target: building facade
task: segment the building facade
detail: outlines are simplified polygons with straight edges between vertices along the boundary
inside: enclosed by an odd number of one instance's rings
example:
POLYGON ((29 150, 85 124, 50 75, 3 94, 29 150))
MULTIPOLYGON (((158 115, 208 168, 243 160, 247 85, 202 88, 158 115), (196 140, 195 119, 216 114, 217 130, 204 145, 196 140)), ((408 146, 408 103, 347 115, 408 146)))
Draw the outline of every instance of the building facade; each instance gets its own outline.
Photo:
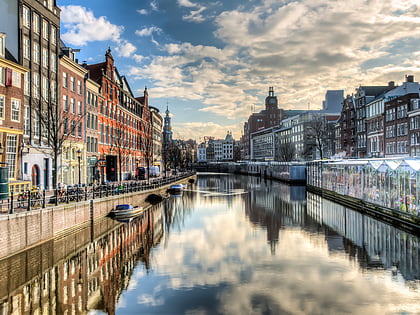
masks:
POLYGON ((60 123, 55 127, 60 129, 58 136, 59 147, 51 149, 58 151, 60 159, 58 166, 58 182, 65 185, 72 185, 86 183, 86 159, 87 155, 86 148, 86 128, 85 124, 86 116, 85 100, 86 86, 86 78, 89 71, 77 63, 75 57, 75 51, 69 47, 62 46, 62 53, 60 57, 60 66, 59 71, 61 80, 59 97, 62 102, 60 109, 60 123))
POLYGON ((42 116, 45 112, 57 116, 59 104, 58 92, 59 86, 60 22, 60 10, 54 0, 47 0, 42 2, 33 0, 23 0, 18 2, 19 22, 19 63, 30 71, 25 75, 24 92, 25 98, 23 107, 24 115, 24 134, 25 154, 21 157, 28 173, 24 175, 24 179, 31 180, 32 184, 47 189, 53 186, 52 180, 54 170, 53 152, 49 147, 51 130, 48 117, 42 116))
POLYGON ((24 94, 24 79, 28 70, 18 64, 16 60, 7 49, 7 38, 5 34, 0 33, 0 153, 0 158, 1 166, 8 166, 8 171, 7 176, 11 185, 11 190, 18 191, 28 188, 30 182, 28 177, 27 181, 22 181, 24 171, 28 174, 28 166, 22 164, 23 147, 23 140, 24 118, 23 114, 24 94))

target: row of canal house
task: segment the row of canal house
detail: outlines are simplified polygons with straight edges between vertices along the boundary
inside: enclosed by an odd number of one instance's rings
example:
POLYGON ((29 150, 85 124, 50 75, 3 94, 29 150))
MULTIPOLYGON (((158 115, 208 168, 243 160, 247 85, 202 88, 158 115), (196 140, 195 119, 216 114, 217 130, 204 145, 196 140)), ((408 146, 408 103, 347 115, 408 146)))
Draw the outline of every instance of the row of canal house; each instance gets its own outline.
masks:
POLYGON ((160 150, 153 151, 154 143, 152 137, 153 129, 161 130, 162 120, 158 110, 149 107, 147 88, 139 98, 135 96, 124 76, 119 74, 110 49, 106 53, 104 62, 90 65, 77 63, 76 54, 78 50, 67 47, 60 39, 60 10, 54 0, 41 1, 24 0, 1 3, 0 12, 0 162, 7 163, 8 169, 9 185, 10 191, 22 191, 33 185, 47 189, 53 188, 59 183, 70 185, 81 183, 86 184, 127 179, 135 175, 137 167, 157 163, 162 159, 155 154, 160 150), (156 121, 159 126, 153 126, 151 121, 156 121))
POLYGON ((360 86, 354 95, 348 96, 344 99, 339 124, 337 124, 336 134, 339 141, 336 141, 336 152, 343 152, 342 156, 353 157, 383 157, 406 156, 420 156, 420 102, 419 98, 420 86, 418 82, 414 82, 414 76, 407 75, 404 82, 397 87, 392 81, 386 86, 360 86))
MULTIPOLYGON (((324 105, 322 110, 294 111, 280 111, 281 121, 275 125, 263 124, 267 111, 263 111, 258 114, 260 118, 256 119, 254 113, 245 124, 243 142, 243 158, 258 161, 273 161, 310 160, 335 157, 369 158, 371 157, 420 156, 420 118, 419 83, 414 81, 414 76, 407 75, 404 82, 398 86, 392 81, 387 85, 381 86, 358 86, 354 94, 343 97, 343 90, 329 91, 334 93, 334 105, 331 110, 324 105), (253 122, 260 122, 261 126, 251 132, 247 132, 253 122)), ((273 95, 269 95, 266 100, 266 104, 276 104, 276 99, 273 95)))

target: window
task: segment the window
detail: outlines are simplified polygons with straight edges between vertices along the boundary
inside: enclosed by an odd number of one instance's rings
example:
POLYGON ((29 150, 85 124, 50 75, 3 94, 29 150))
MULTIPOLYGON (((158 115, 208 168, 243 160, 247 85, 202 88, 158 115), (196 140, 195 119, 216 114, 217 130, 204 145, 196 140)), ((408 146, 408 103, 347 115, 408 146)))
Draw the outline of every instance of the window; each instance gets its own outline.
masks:
POLYGON ((39 15, 35 14, 33 16, 33 31, 38 34, 39 34, 40 30, 40 19, 39 15))
POLYGON ((75 114, 76 112, 75 100, 72 98, 70 100, 70 105, 72 113, 75 114))
POLYGON ((82 84, 80 80, 77 81, 78 90, 78 94, 81 95, 82 93, 82 84))
POLYGON ((23 87, 21 85, 21 73, 14 71, 12 71, 12 86, 19 87, 19 88, 23 87))
POLYGON ((42 96, 43 98, 48 100, 49 98, 49 81, 47 77, 43 76, 42 79, 42 96))
POLYGON ((68 119, 66 118, 64 118, 63 125, 63 131, 66 136, 68 133, 68 119))
POLYGON ((57 101, 57 85, 55 81, 51 81, 51 85, 50 83, 51 89, 51 99, 53 103, 56 103, 57 101))
POLYGON ((65 72, 63 72, 63 86, 64 88, 68 88, 68 74, 65 72))
POLYGON ((79 122, 78 125, 78 137, 81 138, 82 138, 82 122, 79 122))
POLYGON ((71 130, 71 135, 74 136, 75 136, 75 134, 76 124, 74 120, 72 120, 71 123, 71 128, 70 132, 71 130))
POLYGON ((27 7, 23 6, 22 11, 22 16, 23 24, 24 26, 29 28, 30 26, 30 11, 27 7))
POLYGON ((63 95, 63 109, 66 113, 68 110, 68 97, 67 95, 63 95))
POLYGON ((51 58, 50 56, 50 67, 51 71, 56 73, 57 71, 57 60, 55 55, 54 54, 50 54, 51 58))
POLYGON ((57 31, 55 27, 53 26, 51 26, 51 43, 54 45, 56 45, 57 41, 57 31))
POLYGON ((48 40, 49 36, 48 25, 48 21, 44 20, 42 22, 42 31, 43 35, 42 33, 44 39, 48 40))
POLYGON ((33 124, 34 128, 34 136, 38 138, 40 134, 40 120, 38 114, 35 113, 34 116, 34 120, 33 124))
POLYGON ((71 77, 70 80, 71 91, 75 91, 75 78, 73 77, 71 77))
POLYGON ((43 65, 46 69, 48 67, 49 59, 49 53, 48 49, 44 48, 42 50, 42 59, 43 65))
POLYGON ((35 98, 39 98, 40 79, 39 73, 33 73, 33 83, 32 87, 33 91, 32 90, 34 99, 35 98))
POLYGON ((12 99, 11 106, 11 120, 14 121, 19 122, 20 120, 20 100, 14 99, 12 99))
POLYGON ((23 42, 23 57, 27 59, 30 59, 30 39, 28 37, 24 37, 23 42))
POLYGON ((100 127, 100 142, 103 143, 104 143, 104 126, 101 122, 100 127))
POLYGON ((0 119, 4 119, 4 114, 5 100, 5 96, 1 95, 0 96, 0 119))
POLYGON ((40 62, 40 45, 36 43, 34 43, 33 52, 33 60, 34 62, 39 64, 40 62))
POLYGON ((3 85, 5 84, 5 68, 1 67, 0 68, 0 84, 3 85))
POLYGON ((2 36, 0 33, 0 57, 4 58, 5 54, 5 36, 2 36))
POLYGON ((29 107, 27 106, 25 106, 24 111, 24 134, 28 136, 29 136, 30 130, 30 114, 29 107))
POLYGON ((30 72, 26 72, 24 76, 24 93, 25 95, 29 95, 30 93, 30 72))
POLYGON ((77 102, 78 106, 78 113, 80 117, 82 114, 82 109, 83 111, 82 106, 82 102, 80 101, 77 102))
POLYGON ((15 177, 16 162, 17 152, 17 135, 13 135, 9 134, 7 135, 6 146, 6 160, 8 168, 8 173, 9 171, 8 177, 14 179, 15 177))

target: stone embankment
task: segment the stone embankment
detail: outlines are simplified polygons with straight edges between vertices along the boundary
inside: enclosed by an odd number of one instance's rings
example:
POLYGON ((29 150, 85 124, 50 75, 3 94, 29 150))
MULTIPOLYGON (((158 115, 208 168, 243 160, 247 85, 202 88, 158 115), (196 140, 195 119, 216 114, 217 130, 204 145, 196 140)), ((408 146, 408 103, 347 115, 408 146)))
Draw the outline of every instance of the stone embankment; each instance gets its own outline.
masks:
POLYGON ((153 189, 109 196, 93 200, 75 202, 28 211, 16 212, 12 214, 4 214, 0 216, 0 258, 8 256, 17 252, 68 232, 69 230, 81 228, 91 223, 96 219, 106 216, 115 205, 126 203, 141 206, 145 206, 149 204, 144 200, 152 193, 159 194, 165 194, 169 186, 173 184, 182 183, 187 184, 190 179, 195 179, 196 175, 191 175, 161 187, 153 189))

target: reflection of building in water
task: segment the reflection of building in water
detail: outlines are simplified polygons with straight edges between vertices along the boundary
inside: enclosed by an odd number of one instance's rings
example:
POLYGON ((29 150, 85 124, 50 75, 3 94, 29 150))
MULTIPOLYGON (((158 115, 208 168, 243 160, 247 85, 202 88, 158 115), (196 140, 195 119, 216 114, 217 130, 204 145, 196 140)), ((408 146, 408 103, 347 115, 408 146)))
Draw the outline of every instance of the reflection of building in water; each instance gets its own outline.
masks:
POLYGON ((41 245, 0 261, 1 278, 0 291, 0 314, 85 314, 88 309, 98 309, 110 314, 115 314, 115 305, 123 289, 127 287, 133 270, 139 261, 149 267, 149 256, 151 247, 157 244, 162 237, 163 231, 162 226, 161 206, 157 205, 147 210, 143 214, 127 224, 120 224, 108 219, 96 221, 93 229, 96 238, 91 242, 92 232, 90 226, 78 231, 74 234, 50 241, 41 245))
POLYGON ((308 201, 307 214, 321 224, 325 225, 344 237, 342 241, 347 252, 352 256, 359 260, 360 264, 369 267, 383 267, 387 269, 396 266, 406 280, 420 280, 420 246, 418 237, 407 233, 389 225, 363 214, 332 202, 316 194, 308 193, 308 201))
POLYGON ((252 223, 265 227, 267 230, 267 238, 270 243, 271 249, 274 254, 275 247, 278 242, 280 229, 284 225, 300 225, 304 224, 306 206, 305 191, 305 186, 292 186, 282 183, 271 181, 266 182, 250 179, 250 183, 254 189, 251 189, 247 195, 244 195, 245 201, 245 210, 252 223))

